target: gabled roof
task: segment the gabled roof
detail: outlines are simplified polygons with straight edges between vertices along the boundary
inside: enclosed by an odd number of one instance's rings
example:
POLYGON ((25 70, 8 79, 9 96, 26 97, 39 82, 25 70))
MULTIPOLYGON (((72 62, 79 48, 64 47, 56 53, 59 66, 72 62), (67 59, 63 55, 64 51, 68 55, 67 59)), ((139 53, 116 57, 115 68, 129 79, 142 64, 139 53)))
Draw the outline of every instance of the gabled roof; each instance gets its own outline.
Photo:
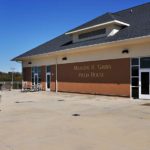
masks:
POLYGON ((36 55, 45 54, 58 51, 74 48, 78 48, 79 47, 105 43, 112 42, 120 40, 123 40, 145 36, 149 36, 150 34, 150 3, 146 3, 146 4, 141 5, 124 10, 118 12, 112 13, 107 13, 99 17, 72 30, 71 31, 77 30, 80 29, 94 25, 114 20, 114 19, 117 20, 130 24, 130 26, 126 27, 121 30, 116 34, 115 35, 110 37, 106 37, 88 40, 89 41, 85 41, 74 43, 72 43, 72 39, 69 35, 63 34, 59 36, 54 39, 47 42, 29 51, 28 51, 21 55, 13 59, 14 60, 21 60, 22 58, 36 55))

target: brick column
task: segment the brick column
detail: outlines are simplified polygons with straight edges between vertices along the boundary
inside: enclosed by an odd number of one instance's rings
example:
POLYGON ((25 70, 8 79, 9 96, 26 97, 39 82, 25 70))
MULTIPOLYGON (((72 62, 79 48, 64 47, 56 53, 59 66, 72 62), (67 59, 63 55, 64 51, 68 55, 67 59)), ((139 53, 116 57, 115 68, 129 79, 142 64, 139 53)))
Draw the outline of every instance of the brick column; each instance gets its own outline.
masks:
POLYGON ((32 76, 31 72, 32 74, 31 67, 24 67, 23 70, 23 82, 26 82, 26 86, 29 88, 33 87, 32 86, 32 76))
POLYGON ((51 67, 51 88, 50 86, 51 91, 56 91, 56 67, 57 66, 53 65, 51 67))

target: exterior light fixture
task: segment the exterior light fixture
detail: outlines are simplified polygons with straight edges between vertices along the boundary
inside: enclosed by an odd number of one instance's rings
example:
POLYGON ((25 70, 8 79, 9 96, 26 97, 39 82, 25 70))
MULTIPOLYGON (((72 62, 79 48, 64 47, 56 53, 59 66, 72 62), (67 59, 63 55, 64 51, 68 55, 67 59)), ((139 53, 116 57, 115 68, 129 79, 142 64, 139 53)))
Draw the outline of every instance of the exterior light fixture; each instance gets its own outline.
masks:
POLYGON ((30 61, 27 63, 30 65, 33 63, 30 61))
POLYGON ((62 60, 65 61, 67 60, 67 57, 63 57, 62 60))
POLYGON ((128 49, 124 49, 123 51, 122 49, 122 54, 128 54, 129 52, 129 50, 128 49))

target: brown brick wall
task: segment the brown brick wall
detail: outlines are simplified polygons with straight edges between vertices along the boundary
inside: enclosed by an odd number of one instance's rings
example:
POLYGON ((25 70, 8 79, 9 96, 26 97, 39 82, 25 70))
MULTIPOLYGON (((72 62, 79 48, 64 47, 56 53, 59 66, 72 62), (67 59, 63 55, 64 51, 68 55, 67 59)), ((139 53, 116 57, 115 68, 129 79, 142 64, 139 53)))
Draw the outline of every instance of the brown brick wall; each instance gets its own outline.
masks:
POLYGON ((23 79, 24 81, 28 81, 31 82, 31 67, 26 67, 24 68, 23 69, 23 79))
POLYGON ((42 85, 42 90, 46 90, 46 66, 42 66, 42 72, 41 76, 42 80, 41 78, 42 81, 41 83, 42 85))
POLYGON ((55 91, 56 89, 56 65, 52 65, 51 68, 51 87, 50 87, 52 91, 55 91))
MULTIPOLYGON (((58 91, 70 92, 83 93, 95 94, 110 95, 126 96, 130 96, 130 59, 117 59, 115 60, 91 61, 91 62, 72 63, 68 64, 59 64, 58 67, 58 91)), ((56 66, 52 64, 51 69, 51 90, 54 91, 56 90, 56 66)), ((27 68, 23 68, 23 77, 24 81, 26 81, 31 84, 31 69, 32 68, 28 67, 27 68)), ((42 66, 42 89, 45 90, 46 88, 46 66, 42 66)))
POLYGON ((59 82, 59 91, 64 92, 68 92, 85 93, 96 94, 107 95, 120 96, 124 96, 129 97, 130 95, 130 85, 128 84, 119 84, 105 83, 107 84, 99 83, 73 83, 63 82, 59 82))
MULTIPOLYGON (((30 88, 31 88, 32 84, 32 76, 31 71, 32 73, 32 68, 30 67, 24 67, 23 70, 23 81, 26 82, 27 82, 27 87, 30 88)), ((42 66, 42 71, 41 78, 42 82, 41 80, 42 90, 46 90, 46 67, 44 66, 42 66)))
POLYGON ((31 88, 32 84, 31 73, 31 67, 27 67, 23 68, 23 81, 27 83, 27 87, 30 88, 31 88))
MULTIPOLYGON (((99 94, 108 95, 129 96, 130 96, 130 59, 117 59, 115 60, 108 60, 98 61, 84 62, 78 63, 62 64, 58 65, 58 91, 72 92, 83 93, 99 94)), ((52 69, 52 80, 51 89, 55 91, 55 65, 53 65, 51 71, 52 69)))

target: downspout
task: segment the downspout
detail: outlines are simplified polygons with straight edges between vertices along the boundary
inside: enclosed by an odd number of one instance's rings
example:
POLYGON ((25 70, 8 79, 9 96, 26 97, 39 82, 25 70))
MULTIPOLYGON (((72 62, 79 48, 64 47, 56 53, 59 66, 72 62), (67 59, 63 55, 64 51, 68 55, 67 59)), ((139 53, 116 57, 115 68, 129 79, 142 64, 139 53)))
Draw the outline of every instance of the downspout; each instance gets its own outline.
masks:
POLYGON ((58 92, 58 79, 57 81, 58 75, 58 66, 57 57, 56 60, 56 89, 55 87, 56 91, 56 95, 58 92))

